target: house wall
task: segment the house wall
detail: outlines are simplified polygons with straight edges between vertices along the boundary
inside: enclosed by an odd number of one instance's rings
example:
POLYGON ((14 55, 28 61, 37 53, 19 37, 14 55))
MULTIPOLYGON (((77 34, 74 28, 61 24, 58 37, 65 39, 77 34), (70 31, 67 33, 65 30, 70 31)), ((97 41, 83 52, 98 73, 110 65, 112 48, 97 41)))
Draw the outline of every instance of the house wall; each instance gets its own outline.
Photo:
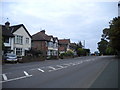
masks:
POLYGON ((43 54, 44 55, 46 56, 47 50, 48 50, 46 46, 46 42, 44 41, 32 41, 32 48, 35 49, 40 50, 43 54))
POLYGON ((31 47, 31 38, 28 34, 23 27, 20 27, 20 28, 12 34, 17 35, 23 36, 23 44, 22 45, 18 44, 15 44, 15 42, 13 47, 16 48, 22 48, 23 49, 22 54, 23 57, 25 54, 25 50, 29 50, 31 47), (27 45, 26 42, 26 38, 29 38, 29 43, 27 45))
POLYGON ((51 39, 51 41, 46 43, 48 43, 48 48, 47 55, 49 56, 53 55, 51 56, 58 56, 58 41, 53 42, 51 39))

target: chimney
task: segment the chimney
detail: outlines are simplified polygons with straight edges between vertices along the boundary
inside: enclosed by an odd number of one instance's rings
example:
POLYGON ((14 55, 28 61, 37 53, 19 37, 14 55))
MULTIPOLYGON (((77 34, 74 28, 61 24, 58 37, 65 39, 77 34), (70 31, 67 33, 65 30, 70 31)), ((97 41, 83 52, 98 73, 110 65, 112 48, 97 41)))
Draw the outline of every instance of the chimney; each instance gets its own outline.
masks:
POLYGON ((8 21, 5 23, 5 27, 8 29, 9 29, 10 23, 8 21))
POLYGON ((45 30, 40 31, 45 34, 45 30))

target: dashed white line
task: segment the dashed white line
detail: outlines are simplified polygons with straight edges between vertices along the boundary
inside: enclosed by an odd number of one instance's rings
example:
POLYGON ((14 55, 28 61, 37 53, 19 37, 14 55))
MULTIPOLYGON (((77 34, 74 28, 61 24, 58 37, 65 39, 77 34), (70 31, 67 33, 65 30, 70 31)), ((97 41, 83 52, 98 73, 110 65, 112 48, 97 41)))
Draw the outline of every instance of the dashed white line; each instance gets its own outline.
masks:
POLYGON ((70 64, 62 64, 65 65, 70 66, 70 64))
POLYGON ((2 74, 4 80, 8 80, 7 76, 4 74, 2 74))
POLYGON ((24 73, 26 76, 30 76, 29 75, 25 70, 24 73))
POLYGON ((57 69, 51 66, 48 67, 54 70, 55 70, 57 69))
POLYGON ((45 72, 45 71, 39 68, 38 69, 39 71, 44 72, 45 72))
POLYGON ((60 65, 56 65, 57 67, 64 68, 64 67, 60 65))

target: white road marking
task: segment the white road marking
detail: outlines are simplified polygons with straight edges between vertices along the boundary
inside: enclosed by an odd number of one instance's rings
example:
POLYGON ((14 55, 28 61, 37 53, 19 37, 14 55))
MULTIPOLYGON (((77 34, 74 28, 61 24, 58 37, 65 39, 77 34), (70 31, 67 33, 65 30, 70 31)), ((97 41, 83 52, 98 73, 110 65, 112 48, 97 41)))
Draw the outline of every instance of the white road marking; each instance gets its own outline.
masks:
POLYGON ((4 80, 8 80, 7 76, 4 74, 2 74, 4 80))
POLYGON ((26 76, 30 76, 29 75, 25 70, 24 73, 26 76))
POLYGON ((54 70, 55 70, 57 69, 51 66, 48 67, 54 70))
POLYGON ((70 64, 62 64, 65 65, 70 66, 70 64))
POLYGON ((45 72, 45 71, 39 68, 38 69, 39 71, 44 72, 45 72))
POLYGON ((72 63, 73 66, 77 64, 73 63, 72 63))
POLYGON ((57 67, 64 68, 64 67, 60 65, 56 65, 57 67))
POLYGON ((25 76, 12 79, 11 79, 4 81, 0 81, 0 83, 11 81, 17 80, 29 77, 33 76, 31 75, 27 76, 25 76))

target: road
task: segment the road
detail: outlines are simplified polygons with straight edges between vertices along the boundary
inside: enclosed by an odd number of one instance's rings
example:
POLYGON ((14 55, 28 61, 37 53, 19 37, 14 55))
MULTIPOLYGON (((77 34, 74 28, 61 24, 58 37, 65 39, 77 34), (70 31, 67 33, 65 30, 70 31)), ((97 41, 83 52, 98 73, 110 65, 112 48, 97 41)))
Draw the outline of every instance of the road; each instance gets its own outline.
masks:
MULTIPOLYGON (((3 65, 3 73, 1 74, 2 78, 2 82, 1 80, 0 83, 2 83, 2 87, 5 88, 90 88, 91 86, 94 87, 96 86, 95 83, 97 79, 98 79, 109 64, 115 61, 113 56, 89 56, 87 57, 80 57, 69 59, 53 60, 49 60, 37 62, 24 63, 12 64, 7 64, 3 65)), ((115 87, 117 88, 117 84, 115 87)), ((118 76, 117 77, 118 79, 118 76)))

